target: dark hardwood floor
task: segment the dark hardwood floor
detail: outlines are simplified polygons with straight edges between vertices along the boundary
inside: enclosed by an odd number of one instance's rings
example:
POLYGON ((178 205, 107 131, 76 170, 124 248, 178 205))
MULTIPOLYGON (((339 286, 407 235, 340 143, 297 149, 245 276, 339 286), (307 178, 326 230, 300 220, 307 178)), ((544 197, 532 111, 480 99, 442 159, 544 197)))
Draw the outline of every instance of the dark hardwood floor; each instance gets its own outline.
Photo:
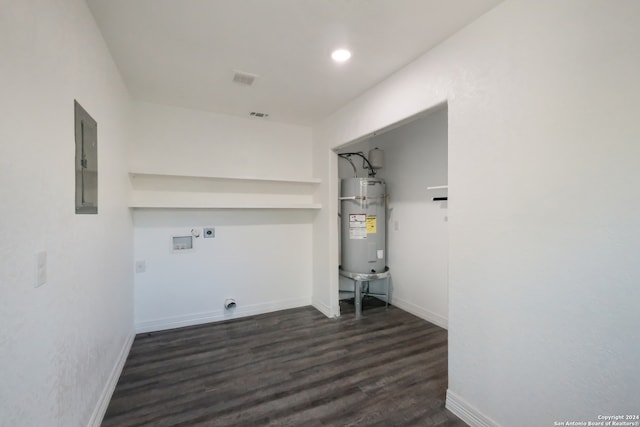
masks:
POLYGON ((461 426, 466 425, 443 407, 447 383, 447 331, 396 308, 366 305, 361 320, 354 320, 353 305, 342 302, 342 317, 330 320, 310 306, 211 324, 137 335, 103 422, 103 426, 461 426))

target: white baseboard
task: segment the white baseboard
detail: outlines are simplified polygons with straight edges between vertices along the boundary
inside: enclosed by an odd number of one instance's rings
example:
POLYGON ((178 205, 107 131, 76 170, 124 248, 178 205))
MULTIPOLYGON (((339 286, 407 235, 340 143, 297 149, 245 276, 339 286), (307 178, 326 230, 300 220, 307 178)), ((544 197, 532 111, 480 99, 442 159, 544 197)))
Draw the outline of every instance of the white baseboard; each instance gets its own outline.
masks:
POLYGON ((391 300, 391 304, 406 311, 445 329, 448 329, 448 319, 405 300, 403 300, 392 295, 391 300))
POLYGON ((127 337, 119 354, 115 364, 102 391, 100 398, 96 407, 93 412, 88 424, 89 427, 100 427, 114 391, 121 374, 129 353, 135 337, 133 333, 127 337))
POLYGON ((312 299, 312 306, 325 315, 326 317, 331 318, 336 317, 335 312, 331 307, 316 299, 312 299))
POLYGON ((190 314, 136 322, 135 329, 137 333, 151 332, 201 324, 209 323, 271 312, 276 311, 304 306, 311 305, 311 298, 300 298, 243 306, 241 305, 232 311, 220 310, 190 314))
POLYGON ((447 390, 446 401, 446 408, 465 422, 472 427, 500 427, 500 425, 485 415, 476 408, 467 402, 458 395, 450 390, 447 390))

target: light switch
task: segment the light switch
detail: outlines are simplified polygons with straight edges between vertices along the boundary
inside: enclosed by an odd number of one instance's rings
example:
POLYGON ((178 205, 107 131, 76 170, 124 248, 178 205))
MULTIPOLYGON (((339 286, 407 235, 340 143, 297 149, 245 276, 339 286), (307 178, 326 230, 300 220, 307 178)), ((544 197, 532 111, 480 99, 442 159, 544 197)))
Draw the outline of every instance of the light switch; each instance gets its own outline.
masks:
POLYGON ((38 287, 46 283, 47 279, 47 255, 46 251, 42 251, 35 254, 34 265, 35 263, 35 272, 34 287, 38 287))

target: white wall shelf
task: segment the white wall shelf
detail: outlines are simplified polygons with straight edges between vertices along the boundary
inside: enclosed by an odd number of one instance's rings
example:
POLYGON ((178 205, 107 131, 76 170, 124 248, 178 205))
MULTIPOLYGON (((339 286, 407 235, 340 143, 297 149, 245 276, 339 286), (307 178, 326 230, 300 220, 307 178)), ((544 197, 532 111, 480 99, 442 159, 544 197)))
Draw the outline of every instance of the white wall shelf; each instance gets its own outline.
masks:
POLYGON ((139 178, 146 178, 160 180, 172 179, 177 180, 187 179, 205 181, 231 181, 244 182, 269 183, 296 184, 317 184, 321 183, 321 180, 317 178, 300 178, 278 177, 260 177, 238 176, 202 176, 166 173, 151 172, 145 171, 128 172, 132 180, 139 178))
POLYGON ((240 204, 242 203, 230 204, 215 203, 205 204, 189 204, 189 205, 178 203, 133 203, 128 207, 139 209, 305 209, 316 210, 321 208, 321 204, 289 204, 283 203, 275 204, 240 204))
POLYGON ((149 172, 130 172, 131 192, 129 207, 134 208, 167 209, 320 209, 322 205, 313 203, 313 192, 320 180, 313 178, 249 177, 225 176, 195 176, 149 172))

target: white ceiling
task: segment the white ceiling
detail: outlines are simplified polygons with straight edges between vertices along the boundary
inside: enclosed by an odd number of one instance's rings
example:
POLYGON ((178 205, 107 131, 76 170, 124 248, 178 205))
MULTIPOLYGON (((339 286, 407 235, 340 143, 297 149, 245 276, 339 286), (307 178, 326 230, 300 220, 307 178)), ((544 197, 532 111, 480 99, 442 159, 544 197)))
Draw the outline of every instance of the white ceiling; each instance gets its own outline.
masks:
POLYGON ((145 101, 244 116, 253 111, 270 113, 269 120, 309 125, 325 117, 501 2, 501 0, 135 0, 87 0, 128 87, 134 97, 145 101), (260 75, 251 88, 232 82, 234 69, 260 75), (346 64, 335 64, 329 54, 337 47, 348 47, 354 55, 346 64))

